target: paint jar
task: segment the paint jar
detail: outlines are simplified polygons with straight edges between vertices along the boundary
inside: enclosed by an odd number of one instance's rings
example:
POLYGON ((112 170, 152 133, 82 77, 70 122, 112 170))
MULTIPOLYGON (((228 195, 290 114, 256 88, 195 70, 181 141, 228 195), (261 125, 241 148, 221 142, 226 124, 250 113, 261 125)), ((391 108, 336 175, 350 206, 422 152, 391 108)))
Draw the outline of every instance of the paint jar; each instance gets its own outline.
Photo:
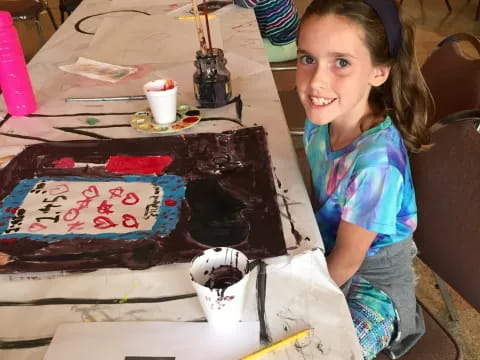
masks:
POLYGON ((242 316, 245 296, 249 274, 249 262, 247 257, 242 253, 236 249, 225 247, 218 247, 210 249, 204 251, 192 260, 190 274, 193 285, 197 293, 200 303, 210 325, 219 328, 234 324, 240 321, 242 316))
POLYGON ((214 108, 222 106, 228 103, 232 96, 231 83, 231 76, 229 71, 226 67, 227 60, 224 57, 223 49, 214 48, 208 51, 204 56, 200 50, 196 52, 196 58, 195 63, 196 71, 193 75, 195 96, 201 107, 214 108))

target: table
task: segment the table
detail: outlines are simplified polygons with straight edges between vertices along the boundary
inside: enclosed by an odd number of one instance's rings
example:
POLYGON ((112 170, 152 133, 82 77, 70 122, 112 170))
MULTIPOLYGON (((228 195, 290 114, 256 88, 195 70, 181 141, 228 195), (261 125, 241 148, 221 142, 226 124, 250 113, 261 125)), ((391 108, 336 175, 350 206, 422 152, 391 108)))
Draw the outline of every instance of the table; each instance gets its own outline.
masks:
MULTIPOLYGON (((142 85, 149 80, 163 76, 171 76, 180 82, 180 101, 195 103, 190 85, 195 47, 188 44, 195 35, 193 21, 191 34, 176 31, 175 16, 181 14, 188 1, 174 4, 167 0, 85 0, 30 62, 29 68, 39 107, 33 117, 9 117, 2 102, 0 108, 0 159, 6 159, 22 150, 25 145, 46 141, 100 138, 121 138, 147 136, 127 127, 108 127, 113 124, 128 123, 132 113, 146 107, 145 101, 67 103, 64 98, 127 95, 141 94, 142 85), (139 66, 139 71, 127 80, 112 85, 60 71, 57 66, 74 63, 79 56, 116 64, 139 66), (71 130, 85 125, 87 117, 95 117, 104 127, 88 133, 71 130)), ((277 340, 296 330, 309 326, 316 328, 311 341, 303 348, 292 346, 274 352, 265 358, 314 359, 361 359, 358 343, 344 297, 328 275, 321 239, 299 170, 283 112, 264 50, 253 11, 229 6, 218 11, 211 23, 215 45, 224 49, 232 77, 233 93, 242 95, 243 107, 241 126, 262 125, 266 128, 278 194, 285 194, 279 201, 280 211, 289 211, 290 221, 284 216, 282 225, 289 256, 266 259, 266 265, 255 268, 250 276, 244 320, 261 320, 261 337, 277 340), (258 303, 265 304, 265 312, 258 311, 258 303), (299 233, 302 237, 299 246, 295 237, 299 233)), ((46 273, 0 276, 0 360, 41 359, 57 325, 64 322, 169 320, 174 321, 203 320, 203 314, 188 277, 189 264, 176 264, 135 271, 124 269, 103 269, 83 274, 46 273)), ((188 130, 184 133, 220 131, 239 128, 240 124, 230 121, 207 121, 188 130)), ((222 108, 205 110, 203 116, 232 118, 238 115, 233 104, 222 108)))

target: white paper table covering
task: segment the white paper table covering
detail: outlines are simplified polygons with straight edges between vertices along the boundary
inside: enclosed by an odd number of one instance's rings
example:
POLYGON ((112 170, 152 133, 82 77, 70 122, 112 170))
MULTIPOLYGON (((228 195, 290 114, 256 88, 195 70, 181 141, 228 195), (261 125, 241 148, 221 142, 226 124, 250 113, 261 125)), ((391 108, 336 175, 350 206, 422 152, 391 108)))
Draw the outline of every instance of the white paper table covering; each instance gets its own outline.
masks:
MULTIPOLYGON (((104 269, 84 274, 27 274, 19 276, 0 275, 0 301, 27 301, 35 299, 63 297, 104 299, 113 298, 126 300, 121 304, 88 304, 32 306, 0 306, 0 337, 3 341, 51 337, 56 326, 64 321, 151 320, 189 320, 203 318, 197 298, 147 304, 127 303, 132 298, 160 297, 193 293, 188 276, 188 264, 178 264, 137 271, 122 269, 104 269)), ((240 77, 233 75, 233 95, 241 94, 243 105, 242 123, 246 126, 263 125, 266 130, 269 150, 271 154, 286 242, 291 254, 297 254, 310 247, 323 247, 308 197, 299 170, 283 112, 265 54, 253 11, 231 7, 217 16, 225 52, 235 54, 265 67, 240 77), (292 224, 303 239, 298 247, 292 231, 292 224), (288 211, 292 221, 288 220, 285 202, 290 203, 288 211)), ((147 106, 145 101, 87 103, 65 103, 65 97, 85 97, 131 95, 141 94, 142 85, 158 73, 193 61, 194 56, 172 62, 134 64, 140 68, 137 74, 115 84, 108 84, 65 73, 58 69, 59 65, 72 63, 83 53, 87 52, 93 36, 75 32, 74 25, 85 17, 106 12, 122 10, 138 10, 160 15, 171 11, 171 1, 161 0, 152 5, 150 1, 128 1, 84 0, 29 64, 29 69, 39 105, 38 114, 115 113, 137 111, 147 106)), ((273 340, 283 337, 283 320, 278 317, 278 312, 293 311, 298 320, 297 326, 308 320, 318 331, 325 359, 361 358, 358 344, 346 303, 340 291, 329 279, 322 251, 314 251, 290 261, 267 267, 266 317, 273 340)), ((2 156, 18 153, 24 145, 40 142, 37 138, 52 140, 90 139, 88 137, 59 130, 54 126, 85 126, 87 116, 23 117, 1 120, 5 115, 3 98, 0 102, 0 147, 2 156), (35 138, 29 139, 7 136, 7 134, 25 135, 35 138)), ((41 359, 46 346, 28 349, 14 350, 0 350, 0 360, 41 359)), ((188 129, 185 133, 220 131, 239 128, 235 123, 223 121, 209 121, 188 129)), ((125 128, 96 130, 98 134, 116 138, 150 136, 125 128)), ((301 352, 276 354, 275 358, 305 359, 318 357, 318 350, 304 348, 301 352)), ((244 319, 257 320, 256 291, 251 290, 244 319)), ((100 120, 101 125, 128 123, 130 115, 97 116, 92 115, 100 120)), ((235 116, 234 104, 223 108, 202 111, 204 116, 235 116)), ((102 16, 92 17, 81 24, 83 30, 94 31, 103 21, 102 16)), ((256 289, 256 273, 252 273, 249 284, 251 289, 256 289)), ((152 45, 145 45, 145 56, 158 50, 152 45)), ((132 13, 119 13, 115 17, 128 19, 132 13)), ((119 58, 111 63, 122 64, 119 58)))

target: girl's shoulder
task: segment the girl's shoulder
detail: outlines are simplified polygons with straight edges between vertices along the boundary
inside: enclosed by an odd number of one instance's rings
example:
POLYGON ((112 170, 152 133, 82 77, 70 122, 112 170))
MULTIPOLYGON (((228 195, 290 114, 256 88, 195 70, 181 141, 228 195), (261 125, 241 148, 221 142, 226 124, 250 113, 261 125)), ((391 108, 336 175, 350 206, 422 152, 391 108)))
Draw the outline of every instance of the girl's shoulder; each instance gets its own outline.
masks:
POLYGON ((306 117, 304 128, 304 137, 307 141, 311 140, 312 136, 315 134, 321 134, 327 130, 328 126, 329 125, 319 125, 315 124, 312 122, 307 118, 306 117))
POLYGON ((362 135, 357 144, 357 155, 358 161, 363 167, 374 166, 391 166, 396 168, 402 173, 408 161, 408 154, 399 131, 393 123, 390 117, 386 116, 384 121, 373 128, 369 129, 362 135))

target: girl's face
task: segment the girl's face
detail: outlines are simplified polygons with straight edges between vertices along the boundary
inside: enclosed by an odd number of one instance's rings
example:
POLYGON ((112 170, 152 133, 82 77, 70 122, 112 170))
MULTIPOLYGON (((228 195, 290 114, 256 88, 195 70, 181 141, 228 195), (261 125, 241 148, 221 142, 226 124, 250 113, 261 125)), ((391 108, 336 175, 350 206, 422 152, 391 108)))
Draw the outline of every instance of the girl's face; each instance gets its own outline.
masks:
POLYGON ((388 77, 388 68, 384 66, 373 66, 369 51, 364 42, 364 31, 362 27, 341 16, 335 15, 326 15, 321 17, 314 15, 307 19, 302 25, 298 41, 298 53, 296 83, 298 93, 308 118, 315 124, 323 124, 332 123, 342 125, 357 124, 365 114, 369 112, 368 98, 371 87, 381 85, 388 77))

